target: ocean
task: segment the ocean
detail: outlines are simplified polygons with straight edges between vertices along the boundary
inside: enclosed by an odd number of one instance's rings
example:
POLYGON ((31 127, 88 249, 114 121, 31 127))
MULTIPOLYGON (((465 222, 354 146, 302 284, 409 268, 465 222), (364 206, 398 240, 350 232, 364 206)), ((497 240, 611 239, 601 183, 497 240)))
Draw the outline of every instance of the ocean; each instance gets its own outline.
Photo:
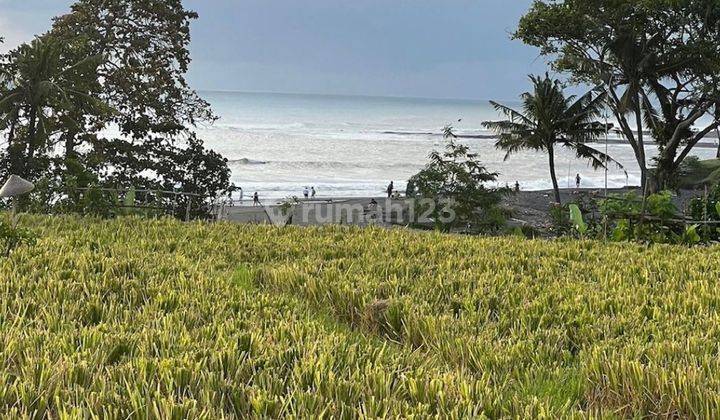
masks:
MULTIPOLYGON (((345 197, 382 196, 390 180, 402 191, 407 180, 424 166, 430 151, 443 148, 442 127, 452 123, 457 134, 477 137, 462 139, 491 171, 499 173, 498 185, 519 183, 523 189, 538 190, 551 188, 546 154, 526 151, 504 160, 504 152, 495 149, 492 134, 482 128, 482 121, 501 119, 487 101, 282 94, 219 92, 201 92, 201 96, 210 102, 219 119, 214 125, 200 127, 198 131, 209 147, 229 159, 233 182, 248 196, 257 191, 263 199, 276 199, 301 195, 304 187, 315 187, 320 197, 345 197)), ((574 186, 576 173, 581 175, 583 188, 599 188, 604 186, 605 171, 594 171, 586 161, 578 160, 572 152, 560 149, 556 157, 557 171, 561 187, 574 186)), ((614 187, 639 184, 639 172, 630 146, 626 144, 609 144, 608 153, 624 165, 626 172, 612 167, 608 174, 608 185, 614 187)), ((715 157, 715 149, 697 149, 695 154, 702 158, 715 157)), ((653 146, 647 146, 648 155, 657 153, 653 146)), ((605 143, 593 146, 605 150, 605 143)), ((503 102, 513 107, 519 103, 503 102)))

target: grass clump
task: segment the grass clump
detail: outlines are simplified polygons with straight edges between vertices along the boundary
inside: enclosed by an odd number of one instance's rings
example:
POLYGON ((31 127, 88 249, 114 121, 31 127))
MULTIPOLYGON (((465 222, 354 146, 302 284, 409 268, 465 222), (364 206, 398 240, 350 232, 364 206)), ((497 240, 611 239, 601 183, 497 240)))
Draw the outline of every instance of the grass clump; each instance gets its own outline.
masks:
POLYGON ((120 219, 109 221, 71 217, 24 217, 40 237, 35 246, 22 246, 0 264, 0 410, 2 417, 203 418, 240 417, 530 417, 709 417, 720 410, 720 363, 716 358, 720 333, 720 249, 604 243, 589 241, 528 241, 516 238, 476 238, 393 230, 330 227, 309 229, 120 219))

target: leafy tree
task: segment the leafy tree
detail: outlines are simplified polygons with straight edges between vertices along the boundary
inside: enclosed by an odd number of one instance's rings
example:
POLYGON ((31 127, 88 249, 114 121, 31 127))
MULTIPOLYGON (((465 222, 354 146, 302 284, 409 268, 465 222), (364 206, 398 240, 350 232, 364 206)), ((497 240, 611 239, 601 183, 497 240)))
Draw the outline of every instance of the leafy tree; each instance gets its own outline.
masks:
POLYGON ((103 54, 107 59, 99 69, 99 75, 104 81, 101 97, 116 110, 108 123, 120 130, 121 136, 114 138, 101 137, 94 140, 91 155, 96 160, 116 169, 104 177, 106 182, 125 185, 130 184, 152 189, 179 189, 184 192, 199 194, 214 198, 223 194, 229 183, 229 171, 226 160, 216 153, 207 150, 192 130, 198 123, 211 123, 216 120, 208 104, 188 84, 184 76, 191 62, 188 47, 190 40, 190 23, 199 15, 183 8, 181 0, 124 1, 80 0, 73 5, 71 13, 56 20, 51 33, 67 38, 86 39, 86 54, 103 54), (185 162, 192 157, 203 163, 202 175, 193 167, 186 167, 185 162), (193 171, 189 177, 187 170, 193 171))
POLYGON ((562 203, 555 169, 555 149, 560 146, 573 150, 579 158, 588 159, 594 168, 604 168, 607 162, 616 162, 605 154, 584 144, 595 140, 605 133, 606 126, 595 120, 601 115, 605 98, 604 94, 594 95, 592 91, 579 98, 572 96, 566 97, 560 81, 545 77, 530 76, 535 91, 525 93, 521 96, 523 104, 521 112, 495 102, 490 103, 509 120, 483 123, 485 127, 499 133, 499 139, 495 147, 506 151, 505 159, 522 150, 542 151, 547 153, 551 178, 556 202, 562 203))
POLYGON ((85 47, 79 54, 90 56, 100 54, 107 58, 98 70, 98 75, 104 80, 102 96, 117 112, 111 120, 120 129, 121 133, 134 139, 142 139, 157 135, 176 136, 185 133, 188 127, 200 122, 213 121, 215 117, 206 101, 202 100, 195 91, 190 88, 185 78, 191 61, 188 46, 190 42, 190 23, 199 16, 194 12, 185 10, 181 0, 80 0, 71 6, 71 13, 56 19, 50 33, 64 39, 83 39, 85 47))
POLYGON ((88 109, 101 106, 93 96, 99 89, 100 85, 95 75, 101 56, 90 56, 78 60, 68 59, 66 53, 74 46, 52 37, 37 38, 30 43, 21 46, 4 57, 4 72, 9 83, 0 100, 0 128, 7 130, 8 146, 3 160, 8 171, 33 180, 48 169, 49 161, 47 154, 54 145, 58 133, 63 125, 76 126, 82 123, 74 120, 72 111, 78 108, 88 109))
MULTIPOLYGON (((190 24, 198 15, 183 8, 181 0, 78 0, 67 15, 56 18, 51 30, 29 45, 24 45, 3 58, 1 67, 13 82, 3 95, 0 110, 0 130, 9 133, 6 170, 22 174, 31 179, 46 178, 42 185, 55 190, 56 195, 84 207, 77 192, 78 187, 125 187, 132 185, 140 189, 164 189, 202 195, 210 199, 223 195, 229 184, 230 171, 224 157, 205 148, 193 130, 199 123, 213 123, 216 119, 208 104, 190 88, 185 78, 189 63, 190 24)), ((164 205, 169 207, 179 204, 176 199, 166 199, 164 205)))
POLYGON ((431 200, 415 210, 429 214, 435 222, 436 228, 446 231, 456 228, 464 228, 469 225, 478 231, 487 232, 495 232, 504 226, 505 218, 503 211, 498 207, 504 194, 509 190, 487 188, 484 184, 496 181, 498 174, 489 172, 480 162, 476 154, 470 153, 468 146, 457 143, 451 126, 444 128, 444 135, 447 141, 444 152, 434 151, 429 156, 430 161, 425 168, 409 180, 407 190, 410 197, 431 200))
POLYGON ((633 148, 645 185, 649 175, 645 150, 645 134, 648 130, 660 149, 652 188, 661 189, 669 185, 680 165, 700 140, 720 125, 720 83, 720 5, 717 0, 581 0, 543 1, 537 0, 521 21, 516 37, 531 45, 538 46, 543 54, 554 57, 553 65, 557 69, 571 74, 576 81, 606 86, 612 109, 623 133, 633 148), (696 127, 704 115, 711 121, 707 125, 696 127))

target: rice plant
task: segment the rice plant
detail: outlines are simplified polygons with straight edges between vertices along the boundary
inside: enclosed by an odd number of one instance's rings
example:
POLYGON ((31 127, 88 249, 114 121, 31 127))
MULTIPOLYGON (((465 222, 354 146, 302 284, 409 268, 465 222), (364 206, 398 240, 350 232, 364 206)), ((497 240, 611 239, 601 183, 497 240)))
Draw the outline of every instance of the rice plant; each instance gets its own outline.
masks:
POLYGON ((712 417, 720 411, 720 294, 720 248, 649 247, 575 240, 529 241, 517 238, 475 238, 397 230, 342 228, 283 228, 120 218, 112 221, 73 217, 23 217, 21 224, 32 227, 39 238, 35 246, 20 246, 9 258, 0 260, 0 416, 35 418, 197 418, 520 417, 712 417))

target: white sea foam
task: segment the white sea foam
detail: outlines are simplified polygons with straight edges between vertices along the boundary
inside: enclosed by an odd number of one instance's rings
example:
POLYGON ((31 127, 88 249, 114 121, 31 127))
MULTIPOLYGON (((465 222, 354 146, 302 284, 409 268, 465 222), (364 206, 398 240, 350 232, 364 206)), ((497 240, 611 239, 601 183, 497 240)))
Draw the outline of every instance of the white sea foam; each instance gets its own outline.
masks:
MULTIPOLYGON (((264 198, 278 198, 302 194, 304 186, 315 186, 320 197, 381 196, 391 179, 399 189, 404 189, 407 179, 422 168, 431 150, 444 146, 441 134, 443 125, 453 123, 458 134, 477 137, 458 140, 468 144, 491 171, 500 172, 499 185, 519 183, 524 190, 550 189, 547 158, 543 153, 523 152, 504 162, 504 152, 496 150, 490 133, 481 129, 483 121, 500 118, 486 102, 381 98, 229 93, 204 93, 222 119, 213 126, 201 129, 200 134, 209 146, 228 158, 233 172, 232 180, 250 194, 257 190, 264 198)), ((577 160, 573 153, 560 149, 555 157, 560 186, 574 186, 575 174, 580 173, 585 187, 594 188, 604 187, 604 171, 592 171, 585 161, 577 160)), ((609 187, 636 185, 640 179, 630 145, 609 144, 608 153, 624 165, 628 173, 614 168, 608 174, 609 187)), ((715 150, 698 148, 697 154, 704 158, 714 157, 715 150)), ((655 147, 647 147, 648 156, 656 153, 655 147)), ((604 144, 594 145, 604 150, 604 144)))

